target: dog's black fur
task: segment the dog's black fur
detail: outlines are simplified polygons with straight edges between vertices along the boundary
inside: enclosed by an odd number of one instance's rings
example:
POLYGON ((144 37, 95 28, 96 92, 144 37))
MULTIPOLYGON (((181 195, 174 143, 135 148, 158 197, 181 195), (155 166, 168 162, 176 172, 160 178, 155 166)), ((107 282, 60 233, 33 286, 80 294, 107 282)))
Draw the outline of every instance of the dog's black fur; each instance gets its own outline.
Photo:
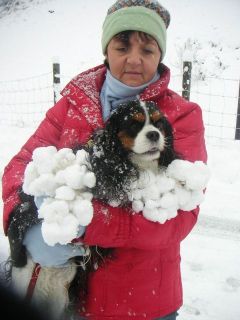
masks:
MULTIPOLYGON (((136 113, 143 113, 140 102, 137 100, 122 104, 111 116, 107 122, 105 128, 97 131, 87 145, 74 148, 75 152, 83 147, 89 154, 89 161, 96 176, 96 186, 91 191, 96 199, 99 199, 105 202, 120 200, 120 205, 124 206, 129 204, 128 193, 131 183, 139 177, 139 169, 137 165, 132 163, 130 155, 132 151, 124 146, 119 137, 119 133, 122 132, 134 140, 137 134, 142 128, 144 124, 136 122, 133 118, 136 113)), ((22 267, 26 264, 27 258, 25 248, 22 243, 26 230, 32 225, 40 222, 37 216, 37 208, 32 197, 25 194, 20 189, 20 195, 22 203, 15 208, 11 215, 8 234, 11 252, 11 257, 13 265, 17 267, 22 267)), ((69 289, 70 296, 75 300, 81 289, 83 296, 87 293, 87 289, 88 277, 90 273, 95 271, 95 266, 104 263, 109 259, 114 258, 114 249, 105 249, 94 246, 90 248, 91 254, 84 268, 80 267, 84 262, 82 257, 75 258, 76 263, 80 266, 74 279, 69 289)), ((165 139, 164 149, 161 154, 157 165, 166 167, 175 159, 179 158, 173 147, 173 135, 172 128, 167 119, 161 113, 161 117, 153 124, 159 131, 163 132, 165 139)), ((146 107, 149 112, 153 112, 159 109, 154 102, 146 102, 146 107)))

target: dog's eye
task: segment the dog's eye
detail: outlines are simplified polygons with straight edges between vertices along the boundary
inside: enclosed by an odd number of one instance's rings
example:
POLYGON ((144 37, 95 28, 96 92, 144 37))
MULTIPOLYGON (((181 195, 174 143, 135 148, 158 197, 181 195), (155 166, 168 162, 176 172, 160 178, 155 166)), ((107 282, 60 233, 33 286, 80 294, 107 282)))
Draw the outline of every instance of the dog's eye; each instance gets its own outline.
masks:
POLYGON ((134 134, 138 133, 141 129, 143 127, 144 123, 137 121, 133 121, 129 123, 128 130, 130 133, 134 134))
POLYGON ((164 123, 160 120, 158 120, 158 121, 154 123, 154 126, 158 128, 159 130, 163 130, 164 128, 164 123))

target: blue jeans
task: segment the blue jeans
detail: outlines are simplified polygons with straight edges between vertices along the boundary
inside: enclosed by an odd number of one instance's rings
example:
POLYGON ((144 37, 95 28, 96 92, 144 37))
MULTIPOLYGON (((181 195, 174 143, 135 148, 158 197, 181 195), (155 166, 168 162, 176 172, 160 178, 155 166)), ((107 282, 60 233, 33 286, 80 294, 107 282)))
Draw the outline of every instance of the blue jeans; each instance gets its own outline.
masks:
POLYGON ((174 312, 166 316, 160 318, 154 319, 157 320, 176 320, 176 318, 178 315, 178 313, 176 312, 174 312))

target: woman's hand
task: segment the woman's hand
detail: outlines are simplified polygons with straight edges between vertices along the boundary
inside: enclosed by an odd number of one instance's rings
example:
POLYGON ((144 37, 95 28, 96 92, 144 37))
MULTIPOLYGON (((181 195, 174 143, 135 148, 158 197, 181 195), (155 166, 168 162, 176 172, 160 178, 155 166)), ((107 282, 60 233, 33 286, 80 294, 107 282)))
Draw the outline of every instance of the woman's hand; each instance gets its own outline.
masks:
MULTIPOLYGON (((80 244, 68 244, 64 245, 58 244, 51 246, 45 243, 42 235, 41 228, 42 224, 40 223, 29 228, 25 235, 23 242, 28 252, 35 263, 39 263, 41 266, 48 267, 64 267, 69 265, 69 259, 78 256, 82 256, 86 254, 84 247, 80 244)), ((84 233, 85 229, 84 227, 80 227, 78 235, 80 237, 84 233)))

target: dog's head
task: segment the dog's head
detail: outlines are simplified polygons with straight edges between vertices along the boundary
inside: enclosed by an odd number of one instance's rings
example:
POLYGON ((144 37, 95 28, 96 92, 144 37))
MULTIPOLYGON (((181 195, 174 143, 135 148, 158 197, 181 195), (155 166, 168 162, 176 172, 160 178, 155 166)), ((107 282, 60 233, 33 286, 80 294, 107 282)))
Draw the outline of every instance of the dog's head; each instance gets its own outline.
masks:
POLYGON ((134 100, 121 104, 112 114, 108 120, 104 129, 100 130, 95 134, 93 146, 89 152, 91 165, 96 175, 97 181, 96 190, 98 197, 104 199, 108 198, 113 199, 117 196, 119 198, 124 198, 128 187, 134 179, 138 178, 139 169, 156 168, 160 166, 168 166, 176 157, 173 147, 173 136, 171 126, 154 102, 142 102, 138 100, 134 100), (99 192, 104 194, 100 196, 99 192))
POLYGON ((107 123, 106 128, 108 127, 120 142, 123 149, 128 155, 129 159, 136 165, 142 168, 151 167, 153 162, 157 163, 159 165, 166 166, 174 159, 175 155, 173 149, 173 135, 171 126, 166 118, 162 113, 154 102, 143 102, 138 100, 134 100, 123 104, 114 112, 107 123))

